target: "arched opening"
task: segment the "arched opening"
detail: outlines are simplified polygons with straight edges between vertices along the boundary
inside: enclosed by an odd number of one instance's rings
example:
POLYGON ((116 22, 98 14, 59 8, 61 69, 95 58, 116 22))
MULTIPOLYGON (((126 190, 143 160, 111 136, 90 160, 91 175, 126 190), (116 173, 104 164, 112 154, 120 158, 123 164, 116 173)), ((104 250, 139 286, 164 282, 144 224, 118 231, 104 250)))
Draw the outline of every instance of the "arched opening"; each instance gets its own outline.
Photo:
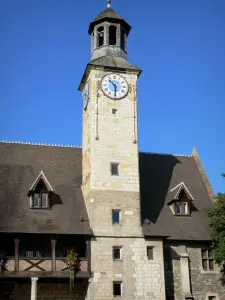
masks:
POLYGON ((100 47, 104 45, 104 27, 102 26, 98 28, 97 31, 97 43, 98 47, 100 47))
POLYGON ((112 25, 110 26, 109 27, 109 45, 116 45, 116 39, 117 31, 117 27, 112 25))
POLYGON ((91 36, 91 48, 93 52, 94 46, 94 31, 91 36))
POLYGON ((121 31, 121 48, 124 50, 126 50, 126 34, 124 30, 122 28, 121 31))

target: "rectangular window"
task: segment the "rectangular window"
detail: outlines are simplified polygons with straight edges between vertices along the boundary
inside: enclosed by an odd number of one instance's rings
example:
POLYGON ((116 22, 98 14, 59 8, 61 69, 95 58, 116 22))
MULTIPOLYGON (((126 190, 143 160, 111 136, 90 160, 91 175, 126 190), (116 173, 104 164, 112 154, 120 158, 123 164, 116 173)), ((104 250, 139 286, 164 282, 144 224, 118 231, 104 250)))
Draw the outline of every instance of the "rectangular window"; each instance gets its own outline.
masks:
POLYGON ((190 204, 187 202, 182 202, 179 201, 175 202, 175 214, 178 215, 188 215, 190 214, 189 211, 190 204))
POLYGON ((122 282, 113 282, 113 295, 116 296, 122 296, 122 282))
POLYGON ((153 260, 153 247, 148 246, 147 249, 147 254, 148 260, 153 260))
POLYGON ((39 207, 39 194, 34 194, 33 197, 33 207, 39 207))
POLYGON ((121 260, 122 259, 121 252, 121 248, 123 247, 114 246, 113 249, 113 259, 116 260, 121 260))
POLYGON ((118 176, 119 174, 119 169, 118 171, 119 164, 117 163, 111 163, 111 175, 114 176, 118 176))
POLYGON ((41 198, 41 207, 46 207, 49 205, 47 204, 48 194, 46 193, 42 193, 41 198))
POLYGON ((210 296, 209 295, 208 300, 216 300, 216 296, 210 296))
POLYGON ((120 223, 121 215, 121 211, 119 210, 112 210, 112 223, 115 224, 119 224, 120 223))
POLYGON ((174 296, 166 296, 166 300, 174 300, 174 296))
POLYGON ((112 109, 112 114, 116 114, 117 113, 117 109, 112 109))
POLYGON ((214 259, 212 249, 203 249, 201 250, 202 262, 202 266, 204 270, 213 271, 214 269, 214 259))
POLYGON ((171 271, 172 269, 172 261, 170 248, 165 248, 164 251, 164 265, 165 271, 171 271))

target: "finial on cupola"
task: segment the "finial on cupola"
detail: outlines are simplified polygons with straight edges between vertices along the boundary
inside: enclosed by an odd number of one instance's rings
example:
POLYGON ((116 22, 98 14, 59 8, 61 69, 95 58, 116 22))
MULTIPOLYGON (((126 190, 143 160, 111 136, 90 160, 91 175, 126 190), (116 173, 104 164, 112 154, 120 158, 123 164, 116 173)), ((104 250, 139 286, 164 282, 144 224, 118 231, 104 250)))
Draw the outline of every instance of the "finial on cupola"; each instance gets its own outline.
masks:
POLYGON ((110 8, 111 6, 111 0, 107 0, 107 7, 110 8))

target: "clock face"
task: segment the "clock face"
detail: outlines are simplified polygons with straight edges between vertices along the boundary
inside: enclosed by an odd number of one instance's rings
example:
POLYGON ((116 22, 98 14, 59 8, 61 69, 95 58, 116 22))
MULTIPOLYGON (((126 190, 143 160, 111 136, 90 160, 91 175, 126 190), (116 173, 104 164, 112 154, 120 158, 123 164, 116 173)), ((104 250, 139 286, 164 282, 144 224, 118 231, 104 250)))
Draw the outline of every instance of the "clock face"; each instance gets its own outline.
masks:
POLYGON ((101 86, 103 93, 107 96, 115 100, 120 99, 126 96, 128 92, 128 84, 125 78, 117 74, 110 74, 108 75, 107 75, 102 79, 101 86))
POLYGON ((86 83, 86 84, 83 91, 82 95, 83 99, 83 108, 86 109, 88 103, 89 95, 88 83, 86 83))

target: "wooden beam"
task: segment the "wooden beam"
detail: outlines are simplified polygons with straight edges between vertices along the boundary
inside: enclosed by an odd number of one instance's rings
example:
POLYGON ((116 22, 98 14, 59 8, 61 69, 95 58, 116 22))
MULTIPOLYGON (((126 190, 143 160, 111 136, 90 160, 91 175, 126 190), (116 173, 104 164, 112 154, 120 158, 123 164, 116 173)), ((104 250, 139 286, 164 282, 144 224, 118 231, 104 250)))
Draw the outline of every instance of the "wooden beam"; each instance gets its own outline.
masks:
POLYGON ((88 261, 87 271, 90 272, 91 272, 91 240, 87 240, 86 243, 86 257, 88 261))
POLYGON ((14 271, 17 271, 15 272, 19 271, 19 247, 20 239, 14 239, 15 247, 15 258, 14 271))
POLYGON ((52 264, 52 269, 51 267, 52 272, 55 272, 56 270, 56 253, 55 248, 57 240, 55 239, 51 239, 51 248, 52 264))

